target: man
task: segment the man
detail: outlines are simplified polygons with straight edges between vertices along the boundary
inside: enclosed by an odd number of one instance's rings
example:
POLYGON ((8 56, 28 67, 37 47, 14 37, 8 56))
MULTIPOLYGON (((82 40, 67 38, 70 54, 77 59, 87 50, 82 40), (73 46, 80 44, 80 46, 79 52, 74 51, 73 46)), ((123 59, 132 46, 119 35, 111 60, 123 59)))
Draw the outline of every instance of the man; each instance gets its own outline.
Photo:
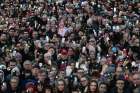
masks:
POLYGON ((140 93, 140 73, 135 73, 132 77, 132 81, 134 85, 133 93, 140 93))
POLYGON ((88 89, 88 81, 87 77, 83 76, 82 78, 81 76, 80 82, 81 86, 80 89, 81 93, 86 93, 88 89))
POLYGON ((127 85, 125 85, 126 83, 123 77, 121 77, 117 79, 116 82, 115 86, 111 91, 110 93, 132 93, 132 87, 131 89, 125 86, 127 85))

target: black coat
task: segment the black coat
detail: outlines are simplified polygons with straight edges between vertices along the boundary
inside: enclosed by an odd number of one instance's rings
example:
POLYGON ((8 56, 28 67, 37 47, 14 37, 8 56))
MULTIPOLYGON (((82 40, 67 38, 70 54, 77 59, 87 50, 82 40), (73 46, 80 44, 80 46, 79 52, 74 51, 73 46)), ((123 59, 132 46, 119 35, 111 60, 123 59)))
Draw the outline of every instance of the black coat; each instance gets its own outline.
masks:
MULTIPOLYGON (((133 89, 128 88, 124 88, 124 92, 122 93, 133 93, 132 90, 133 89)), ((115 87, 111 89, 110 93, 118 93, 117 90, 117 88, 115 87)))

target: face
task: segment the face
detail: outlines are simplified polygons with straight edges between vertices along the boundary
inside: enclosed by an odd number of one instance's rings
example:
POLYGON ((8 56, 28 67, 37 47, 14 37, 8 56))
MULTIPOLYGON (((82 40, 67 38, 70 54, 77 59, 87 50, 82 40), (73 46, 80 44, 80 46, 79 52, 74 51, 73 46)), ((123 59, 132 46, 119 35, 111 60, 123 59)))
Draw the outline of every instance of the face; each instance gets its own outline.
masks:
POLYGON ((10 62, 10 69, 14 69, 12 68, 16 67, 16 62, 10 62))
POLYGON ((24 38, 28 38, 29 37, 29 33, 28 32, 24 32, 24 38))
POLYGON ((140 85, 140 75, 138 74, 134 74, 132 78, 132 81, 134 85, 140 85))
POLYGON ((6 34, 2 34, 0 38, 0 40, 5 41, 6 39, 6 34))
POLYGON ((88 82, 86 78, 84 76, 83 79, 82 77, 80 81, 82 85, 83 86, 85 86, 83 87, 87 86, 88 82))
POLYGON ((38 72, 39 74, 39 69, 37 68, 33 68, 32 70, 32 74, 33 76, 37 76, 38 72))
POLYGON ((38 36, 38 33, 37 32, 33 32, 32 36, 35 40, 38 36))
POLYGON ((45 51, 46 50, 49 50, 49 43, 46 43, 44 46, 45 51))
POLYGON ((135 47, 136 46, 139 46, 139 41, 140 43, 139 39, 136 39, 134 42, 135 47))
POLYGON ((18 85, 18 80, 16 79, 12 79, 10 82, 10 84, 12 88, 16 88, 18 85))
POLYGON ((58 81, 58 90, 60 91, 64 91, 64 82, 62 81, 58 81))
POLYGON ((118 76, 122 74, 122 72, 123 72, 121 67, 117 67, 116 70, 116 75, 118 76))
POLYGON ((46 88, 45 93, 51 93, 51 89, 47 89, 46 88))
POLYGON ((97 84, 95 82, 91 82, 90 85, 90 90, 91 92, 95 92, 97 89, 97 84))
POLYGON ((124 87, 124 81, 122 80, 117 80, 116 85, 117 88, 119 89, 123 89, 124 87))
POLYGON ((9 32, 10 36, 14 36, 14 32, 15 34, 14 30, 10 30, 9 32))
POLYGON ((89 52, 90 58, 95 58, 95 51, 91 51, 89 52))
POLYGON ((46 77, 46 73, 44 71, 43 73, 39 73, 38 75, 38 79, 41 81, 45 81, 46 77))
POLYGON ((46 62, 50 60, 51 60, 51 55, 46 53, 45 55, 44 53, 44 61, 46 62))
POLYGON ((28 63, 26 64, 24 64, 24 69, 29 70, 33 69, 32 68, 32 64, 28 63))
POLYGON ((105 84, 101 84, 99 87, 99 92, 101 93, 105 93, 107 90, 107 86, 105 84))
POLYGON ((55 76, 57 74, 57 70, 54 66, 51 71, 54 73, 55 76))
POLYGON ((95 40, 90 40, 89 43, 90 45, 95 46, 96 43, 95 40))
POLYGON ((74 54, 72 53, 74 53, 72 49, 71 48, 68 50, 68 55, 70 56, 74 54))

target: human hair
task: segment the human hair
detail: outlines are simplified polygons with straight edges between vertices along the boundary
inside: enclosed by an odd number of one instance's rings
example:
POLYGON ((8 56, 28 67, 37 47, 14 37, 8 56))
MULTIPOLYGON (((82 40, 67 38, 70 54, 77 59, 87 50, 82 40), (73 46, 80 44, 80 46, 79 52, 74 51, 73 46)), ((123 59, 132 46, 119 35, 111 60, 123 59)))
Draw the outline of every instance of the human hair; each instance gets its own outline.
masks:
POLYGON ((59 82, 63 82, 64 86, 64 88, 63 92, 65 93, 69 93, 69 92, 64 79, 58 79, 56 82, 55 87, 54 91, 55 89, 55 93, 59 93, 61 91, 58 89, 59 83, 59 82))
POLYGON ((19 77, 15 76, 13 76, 12 78, 11 76, 10 82, 11 80, 15 80, 19 81, 19 77))
POLYGON ((91 80, 88 85, 88 93, 91 93, 90 87, 92 83, 95 83, 96 84, 96 88, 95 93, 99 93, 98 88, 98 82, 95 80, 91 80))
POLYGON ((101 82, 99 85, 99 86, 104 85, 106 85, 108 88, 108 84, 104 82, 101 82))
POLYGON ((47 90, 51 91, 51 93, 55 93, 53 91, 53 87, 49 85, 47 87, 46 85, 44 91, 45 89, 45 93, 46 93, 46 89, 47 90))
POLYGON ((101 85, 105 85, 106 87, 106 92, 105 93, 107 93, 107 92, 109 89, 108 88, 108 84, 104 82, 101 82, 99 85, 99 89, 101 85))

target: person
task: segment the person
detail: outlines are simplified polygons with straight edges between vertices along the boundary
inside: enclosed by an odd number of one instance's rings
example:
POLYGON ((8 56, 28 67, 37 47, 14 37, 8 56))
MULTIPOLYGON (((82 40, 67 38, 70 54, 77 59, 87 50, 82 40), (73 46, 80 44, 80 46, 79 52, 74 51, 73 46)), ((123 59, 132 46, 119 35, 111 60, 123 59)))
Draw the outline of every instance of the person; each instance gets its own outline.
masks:
POLYGON ((20 81, 19 77, 14 76, 10 79, 10 83, 7 87, 7 91, 6 89, 5 93, 15 93, 15 92, 19 93, 23 92, 21 90, 21 88, 19 83, 20 81))
POLYGON ((59 79, 58 81, 57 79, 56 86, 55 93, 69 93, 69 90, 68 90, 64 80, 63 79, 59 79))
POLYGON ((132 81, 134 86, 133 93, 139 93, 140 91, 140 77, 139 79, 140 74, 138 73, 134 73, 134 75, 132 77, 132 81))
POLYGON ((116 84, 115 86, 116 81, 123 73, 123 68, 119 66, 117 68, 116 66, 115 74, 113 78, 114 79, 109 82, 111 83, 110 86, 112 88, 116 86, 116 84))
POLYGON ((131 90, 132 92, 132 88, 130 89, 131 88, 128 89, 125 84, 126 84, 124 79, 123 79, 120 78, 116 80, 116 84, 114 88, 113 87, 110 93, 132 93, 131 90))
POLYGON ((109 92, 107 83, 101 82, 99 85, 99 93, 108 93, 109 92))
POLYGON ((80 85, 81 83, 80 88, 81 93, 84 93, 88 91, 88 82, 89 82, 87 77, 86 76, 82 76, 80 79, 80 85))
POLYGON ((54 93, 53 90, 52 86, 46 86, 45 89, 45 93, 54 93))
POLYGON ((89 83, 88 89, 88 93, 99 93, 98 88, 98 82, 94 80, 91 80, 89 83))

